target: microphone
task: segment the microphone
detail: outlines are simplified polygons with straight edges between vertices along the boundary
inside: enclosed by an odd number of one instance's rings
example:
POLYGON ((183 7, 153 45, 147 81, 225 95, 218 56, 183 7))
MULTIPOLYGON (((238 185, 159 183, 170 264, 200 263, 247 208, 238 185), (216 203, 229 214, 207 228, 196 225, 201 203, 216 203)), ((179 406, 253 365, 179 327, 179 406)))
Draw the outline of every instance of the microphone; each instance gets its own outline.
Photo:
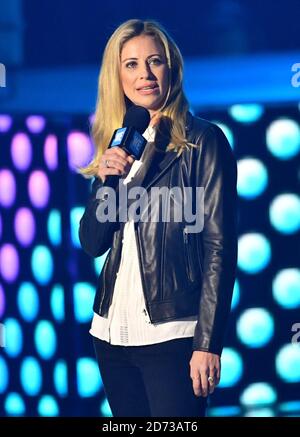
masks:
MULTIPOLYGON (((150 121, 150 113, 146 108, 136 105, 132 105, 126 112, 123 122, 122 128, 116 129, 114 132, 108 147, 115 147, 117 146, 125 150, 128 154, 133 156, 136 159, 140 159, 144 150, 147 140, 142 135, 148 126, 150 121)), ((116 175, 107 175, 103 185, 115 188, 118 184, 120 176, 116 175)))

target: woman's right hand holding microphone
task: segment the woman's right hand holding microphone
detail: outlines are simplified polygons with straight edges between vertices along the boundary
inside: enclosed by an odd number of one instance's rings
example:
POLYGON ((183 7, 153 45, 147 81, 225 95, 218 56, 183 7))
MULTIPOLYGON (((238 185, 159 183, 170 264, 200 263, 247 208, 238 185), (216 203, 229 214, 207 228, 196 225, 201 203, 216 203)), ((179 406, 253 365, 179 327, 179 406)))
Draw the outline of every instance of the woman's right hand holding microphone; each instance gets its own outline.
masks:
POLYGON ((129 172, 134 160, 132 156, 127 154, 123 149, 117 146, 116 146, 106 149, 101 158, 99 168, 97 175, 105 183, 106 176, 111 175, 126 176, 129 172))

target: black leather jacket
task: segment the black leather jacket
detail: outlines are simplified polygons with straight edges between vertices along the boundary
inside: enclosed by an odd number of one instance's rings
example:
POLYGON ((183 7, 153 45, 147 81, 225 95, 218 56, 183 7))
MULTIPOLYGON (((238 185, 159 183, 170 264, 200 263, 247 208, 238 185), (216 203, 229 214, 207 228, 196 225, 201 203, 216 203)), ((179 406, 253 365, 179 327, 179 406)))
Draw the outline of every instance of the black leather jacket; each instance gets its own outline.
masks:
MULTIPOLYGON (((178 158, 175 151, 158 152, 152 143, 148 143, 142 157, 142 184, 148 191, 152 186, 161 187, 179 187, 190 186, 204 187, 204 226, 202 232, 186 234, 184 230, 186 223, 173 221, 135 222, 135 229, 141 275, 146 306, 151 323, 163 322, 194 315, 198 315, 193 344, 193 349, 207 351, 221 355, 224 339, 224 334, 230 309, 237 262, 236 201, 236 180, 237 176, 236 163, 230 145, 219 127, 203 119, 192 116, 189 112, 187 120, 187 139, 199 147, 184 150, 178 158)), ((98 222, 96 216, 96 210, 101 199, 97 199, 97 189, 103 185, 101 179, 95 178, 85 211, 80 221, 79 236, 82 247, 86 253, 93 257, 98 257, 111 248, 105 262, 98 280, 93 310, 101 316, 106 316, 112 299, 115 281, 121 257, 124 223, 98 222)), ((128 188, 136 183, 134 177, 128 188)))

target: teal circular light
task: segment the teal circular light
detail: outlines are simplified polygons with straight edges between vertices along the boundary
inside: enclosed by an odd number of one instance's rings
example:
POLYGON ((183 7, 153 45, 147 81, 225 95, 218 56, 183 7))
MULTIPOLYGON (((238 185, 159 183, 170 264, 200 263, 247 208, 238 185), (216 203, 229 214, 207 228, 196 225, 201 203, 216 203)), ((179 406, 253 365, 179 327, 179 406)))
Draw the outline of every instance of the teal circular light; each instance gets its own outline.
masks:
POLYGON ((112 414, 110 406, 107 400, 108 399, 104 399, 101 404, 100 407, 100 416, 103 417, 112 417, 112 414))
POLYGON ((242 343, 249 347, 254 348, 258 348, 264 346, 272 339, 274 332, 274 322, 273 318, 270 313, 266 310, 262 308, 253 308, 244 311, 239 318, 237 322, 237 333, 238 337, 242 343))
POLYGON ((243 406, 250 407, 261 406, 265 406, 270 405, 276 402, 277 398, 277 394, 274 388, 270 384, 261 382, 259 383, 254 383, 249 385, 242 393, 240 397, 240 402, 243 406))
POLYGON ((53 324, 45 320, 41 320, 37 325, 35 331, 34 336, 36 348, 39 354, 43 359, 47 360, 52 358, 56 350, 56 343, 57 345, 56 335, 53 324))
POLYGON ((9 373, 8 368, 6 362, 2 356, 0 356, 0 394, 2 394, 5 392, 8 385, 9 379, 9 373))
POLYGON ((245 272, 251 274, 255 274, 259 272, 265 268, 269 264, 271 257, 271 247, 268 239, 264 235, 257 233, 249 233, 243 235, 239 238, 238 245, 238 267, 245 272))
POLYGON ((74 294, 74 311, 76 320, 81 323, 86 323, 90 321, 92 317, 93 312, 94 288, 91 284, 82 282, 74 284, 73 292, 74 294))
POLYGON ((34 285, 28 282, 23 282, 19 288, 18 293, 17 299, 19 311, 21 315, 25 321, 30 322, 34 320, 37 316, 39 309, 39 299, 37 291, 34 285))
POLYGON ((282 380, 288 383, 300 383, 300 347, 299 343, 291 343, 293 344, 288 344, 282 347, 278 352, 276 356, 276 369, 277 373, 282 380))
POLYGON ((97 276, 97 278, 100 274, 104 265, 106 258, 110 250, 109 248, 104 254, 99 257, 94 258, 93 260, 94 264, 94 269, 97 276))
POLYGON ((55 246, 59 246, 61 243, 61 233, 62 235, 61 228, 61 215, 59 210, 53 209, 49 214, 48 218, 47 227, 48 236, 51 243, 55 246))
POLYGON ((243 364, 241 356, 239 353, 231 348, 224 348, 223 351, 221 360, 222 366, 221 379, 219 385, 220 388, 231 387, 237 384, 241 378, 243 373, 243 364))
POLYGON ((40 392, 42 384, 42 373, 41 368, 37 360, 33 357, 26 357, 23 361, 21 365, 20 374, 21 383, 24 390, 27 395, 31 396, 35 396, 40 392))
POLYGON ((265 190, 267 186, 268 182, 268 173, 266 168, 264 164, 260 160, 253 158, 244 158, 239 160, 237 166, 238 170, 237 191, 239 196, 248 199, 252 199, 257 197, 262 194, 265 190))
POLYGON ((292 234, 297 232, 300 228, 300 196, 293 194, 281 194, 274 198, 270 205, 269 213, 270 221, 273 227, 278 231, 284 234, 292 234))
POLYGON ((21 327, 19 323, 16 319, 10 318, 5 320, 4 324, 5 328, 5 352, 11 357, 17 357, 21 352, 23 345, 23 336, 21 327))
POLYGON ((45 246, 39 245, 34 248, 31 259, 31 266, 33 274, 35 278, 40 285, 47 285, 51 279, 53 274, 53 260, 52 255, 49 249, 45 246))
POLYGON ((232 105, 229 109, 229 113, 233 119, 239 122, 244 123, 252 123, 258 121, 264 113, 264 109, 262 105, 252 103, 254 104, 238 104, 232 105))
POLYGON ((288 309, 292 309, 300 307, 300 269, 294 268, 288 268, 282 270, 278 272, 274 279, 272 284, 273 296, 276 302, 284 308, 288 309))
POLYGON ((233 293, 231 305, 231 310, 234 310, 237 306, 240 300, 240 288, 238 280, 235 280, 233 291, 233 293))
POLYGON ((63 397, 67 396, 68 390, 68 380, 67 367, 65 361, 61 360, 60 360, 55 364, 54 371, 54 383, 56 390, 59 395, 59 396, 63 397))
POLYGON ((295 121, 291 119, 286 118, 282 118, 272 122, 267 129, 266 134, 266 139, 267 147, 272 154, 276 157, 283 160, 287 160, 293 158, 299 153, 300 149, 300 129, 299 124, 295 121))
POLYGON ((45 395, 39 400, 38 405, 38 412, 39 416, 50 417, 54 417, 59 415, 59 408, 57 403, 54 397, 49 395, 45 395))
POLYGON ((98 366, 95 360, 90 358, 81 358, 77 360, 77 385, 79 396, 84 397, 90 397, 95 395, 100 389, 102 385, 102 381, 101 380, 99 371, 98 366))
POLYGON ((275 417, 276 415, 273 409, 271 408, 262 408, 252 409, 251 407, 251 410, 245 413, 244 416, 245 417, 275 417))
POLYGON ((71 239, 74 247, 76 248, 80 248, 81 246, 78 233, 79 223, 82 216, 84 212, 84 208, 82 207, 75 207, 73 208, 72 208, 70 213, 71 233, 71 239))
POLYGON ((62 286, 63 285, 57 284, 53 287, 51 294, 51 298, 50 303, 53 316, 54 317, 56 321, 61 322, 63 321, 65 317, 64 300, 64 290, 62 286))
POLYGON ((4 408, 8 416, 21 416, 25 414, 25 405, 24 401, 20 395, 20 394, 14 392, 10 392, 7 396, 4 403, 4 408))

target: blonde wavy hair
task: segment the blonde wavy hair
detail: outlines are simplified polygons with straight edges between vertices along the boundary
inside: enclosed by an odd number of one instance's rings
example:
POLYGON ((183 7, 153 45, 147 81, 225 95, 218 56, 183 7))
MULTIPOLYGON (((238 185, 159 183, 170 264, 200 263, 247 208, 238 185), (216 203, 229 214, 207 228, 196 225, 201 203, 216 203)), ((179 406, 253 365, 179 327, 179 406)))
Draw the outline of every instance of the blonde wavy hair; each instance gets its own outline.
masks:
POLYGON ((91 132, 95 147, 95 153, 91 162, 85 167, 79 167, 78 172, 86 176, 95 176, 98 172, 98 168, 101 156, 105 151, 111 139, 113 132, 121 126, 128 106, 128 100, 124 94, 120 77, 120 58, 122 49, 125 43, 132 38, 142 35, 148 35, 155 38, 164 48, 169 70, 169 87, 164 101, 159 111, 162 120, 167 119, 170 127, 169 137, 170 141, 166 150, 173 150, 180 154, 184 148, 191 144, 187 142, 185 132, 186 116, 189 109, 189 105, 183 91, 183 61, 182 56, 176 44, 161 25, 154 21, 145 21, 137 19, 131 19, 120 25, 111 36, 104 51, 98 82, 98 93, 95 113, 91 132))

